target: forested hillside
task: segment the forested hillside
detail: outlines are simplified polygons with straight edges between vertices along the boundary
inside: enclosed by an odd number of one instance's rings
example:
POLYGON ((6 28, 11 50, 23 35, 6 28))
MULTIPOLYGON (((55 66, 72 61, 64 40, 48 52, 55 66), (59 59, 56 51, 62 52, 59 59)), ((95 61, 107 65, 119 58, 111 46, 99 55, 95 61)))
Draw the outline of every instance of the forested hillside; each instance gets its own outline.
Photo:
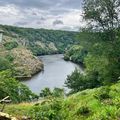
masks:
MULTIPOLYGON (((56 53, 62 53, 66 50, 64 57, 64 59, 73 61, 79 64, 83 63, 85 67, 83 72, 76 69, 71 74, 67 76, 65 83, 65 87, 69 88, 69 93, 65 93, 64 89, 59 88, 55 88, 51 90, 50 88, 45 88, 40 91, 39 95, 36 95, 30 91, 27 87, 17 81, 14 76, 14 71, 9 63, 14 60, 10 55, 1 58, 0 64, 0 68, 2 68, 0 72, 0 97, 1 99, 7 96, 10 96, 12 103, 3 110, 21 120, 24 120, 23 117, 27 119, 38 120, 96 120, 120 120, 120 0, 83 0, 83 19, 86 23, 86 27, 83 28, 79 34, 79 39, 76 46, 76 37, 79 33, 73 32, 58 31, 39 29, 25 28, 21 28, 6 26, 1 26, 7 39, 4 39, 1 51, 13 51, 14 54, 17 48, 19 54, 19 48, 26 48, 32 51, 36 55, 56 53), (28 103, 20 103, 24 101, 28 103), (30 102, 34 100, 38 101, 30 102)), ((19 60, 16 60, 17 65, 19 64, 19 60)), ((35 60, 34 56, 29 55, 35 60)), ((20 52, 21 56, 25 54, 20 52)), ((28 62, 30 61, 23 59, 28 62)), ((2 108, 2 103, 0 105, 2 108)), ((33 60, 33 64, 35 63, 33 60)))
POLYGON ((36 55, 50 54, 59 53, 63 53, 65 49, 66 48, 76 43, 78 41, 76 41, 78 33, 76 32, 72 32, 56 30, 57 31, 53 30, 40 29, 26 28, 22 28, 11 26, 4 25, 0 25, 0 29, 2 29, 3 30, 5 35, 13 38, 17 43, 27 47, 30 50, 36 55))

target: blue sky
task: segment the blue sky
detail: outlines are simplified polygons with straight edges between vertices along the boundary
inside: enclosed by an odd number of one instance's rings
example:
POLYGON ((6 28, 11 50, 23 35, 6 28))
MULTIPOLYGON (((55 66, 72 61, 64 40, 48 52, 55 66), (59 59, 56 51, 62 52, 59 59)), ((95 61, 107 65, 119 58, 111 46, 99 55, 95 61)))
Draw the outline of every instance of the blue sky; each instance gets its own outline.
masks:
POLYGON ((16 26, 27 27, 40 28, 53 29, 68 30, 72 30, 77 31, 80 27, 84 26, 84 22, 82 22, 82 0, 0 0, 0 24, 14 25, 16 26))

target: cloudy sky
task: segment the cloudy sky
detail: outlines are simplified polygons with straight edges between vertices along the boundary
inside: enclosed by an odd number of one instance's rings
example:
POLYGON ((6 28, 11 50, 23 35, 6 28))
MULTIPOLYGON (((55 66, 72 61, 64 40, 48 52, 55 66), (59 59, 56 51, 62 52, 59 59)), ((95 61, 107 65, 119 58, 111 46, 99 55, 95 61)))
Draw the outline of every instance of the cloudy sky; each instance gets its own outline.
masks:
POLYGON ((41 28, 52 29, 69 30, 73 30, 75 31, 79 29, 81 27, 79 26, 84 26, 84 24, 82 21, 82 0, 0 0, 0 24, 3 24, 12 25, 26 27, 41 28))

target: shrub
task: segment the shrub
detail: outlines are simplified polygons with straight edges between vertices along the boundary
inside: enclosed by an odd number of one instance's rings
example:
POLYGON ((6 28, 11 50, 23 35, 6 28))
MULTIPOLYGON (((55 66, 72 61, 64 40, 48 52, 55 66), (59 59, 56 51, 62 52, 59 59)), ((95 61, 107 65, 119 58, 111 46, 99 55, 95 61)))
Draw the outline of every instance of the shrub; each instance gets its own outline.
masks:
POLYGON ((44 88, 46 89, 41 90, 40 95, 40 97, 47 97, 52 95, 52 93, 50 89, 48 88, 44 88))
POLYGON ((108 87, 103 87, 93 96, 99 100, 103 100, 111 98, 109 94, 110 90, 110 88, 108 87))
POLYGON ((4 44, 5 48, 8 50, 10 50, 17 47, 18 45, 18 43, 14 41, 12 42, 8 42, 4 44))
POLYGON ((10 100, 11 99, 13 103, 18 103, 24 101, 30 101, 36 97, 36 95, 30 91, 28 87, 18 81, 14 78, 12 77, 12 73, 9 71, 3 71, 1 72, 0 73, 0 99, 2 99, 7 96, 10 96, 10 100))
POLYGON ((41 90, 40 95, 40 97, 50 97, 63 98, 64 96, 64 89, 58 88, 54 88, 52 92, 49 88, 44 88, 46 89, 41 90))
POLYGON ((82 106, 77 110, 76 114, 79 115, 89 115, 87 114, 91 113, 91 111, 89 107, 85 105, 83 106, 82 106))
POLYGON ((64 89, 58 88, 54 88, 52 95, 53 94, 52 96, 54 97, 63 98, 64 96, 64 89))
POLYGON ((14 58, 12 55, 9 54, 5 56, 6 59, 11 62, 15 59, 14 58))
POLYGON ((57 99, 53 99, 49 100, 49 102, 47 102, 44 104, 39 105, 35 106, 32 107, 30 111, 31 118, 34 120, 63 120, 64 118, 64 114, 61 113, 62 105, 62 101, 57 99))
POLYGON ((2 57, 0 57, 0 71, 3 70, 10 69, 11 67, 10 61, 2 57))
POLYGON ((73 93, 87 89, 89 89, 101 86, 102 84, 99 78, 99 74, 98 73, 94 71, 95 72, 90 72, 85 74, 78 72, 80 71, 76 69, 72 74, 67 76, 67 80, 65 82, 66 86, 72 90, 71 93, 73 93))
POLYGON ((66 60, 70 60, 77 63, 83 63, 85 56, 86 58, 87 52, 82 46, 78 45, 74 45, 69 49, 67 50, 64 56, 65 61, 66 60))

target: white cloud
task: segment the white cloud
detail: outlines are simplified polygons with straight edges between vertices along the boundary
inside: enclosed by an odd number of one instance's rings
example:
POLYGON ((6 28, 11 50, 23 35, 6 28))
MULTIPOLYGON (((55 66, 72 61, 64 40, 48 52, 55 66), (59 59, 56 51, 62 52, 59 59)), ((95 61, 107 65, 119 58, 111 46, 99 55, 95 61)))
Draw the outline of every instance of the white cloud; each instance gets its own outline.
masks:
POLYGON ((5 6, 1 6, 0 9, 0 24, 8 24, 12 25, 17 21, 19 20, 17 19, 20 19, 24 17, 19 10, 20 9, 18 9, 13 5, 7 5, 5 6))
MULTIPOLYGON (((81 22, 82 20, 82 10, 74 9, 72 9, 58 8, 59 12, 61 10, 62 10, 60 14, 60 12, 57 13, 59 14, 54 14, 50 11, 52 10, 42 10, 38 8, 27 8, 21 9, 21 8, 11 4, 8 5, 0 6, 0 24, 5 24, 21 26, 26 27, 40 28, 53 29, 71 30, 79 30, 77 29, 81 26, 84 26, 85 23, 81 22), (57 20, 63 21, 64 24, 57 25, 53 25, 53 23, 56 19, 57 20), (62 14, 62 11, 66 11, 64 12, 62 14)), ((60 5, 59 3, 58 6, 60 5)))

